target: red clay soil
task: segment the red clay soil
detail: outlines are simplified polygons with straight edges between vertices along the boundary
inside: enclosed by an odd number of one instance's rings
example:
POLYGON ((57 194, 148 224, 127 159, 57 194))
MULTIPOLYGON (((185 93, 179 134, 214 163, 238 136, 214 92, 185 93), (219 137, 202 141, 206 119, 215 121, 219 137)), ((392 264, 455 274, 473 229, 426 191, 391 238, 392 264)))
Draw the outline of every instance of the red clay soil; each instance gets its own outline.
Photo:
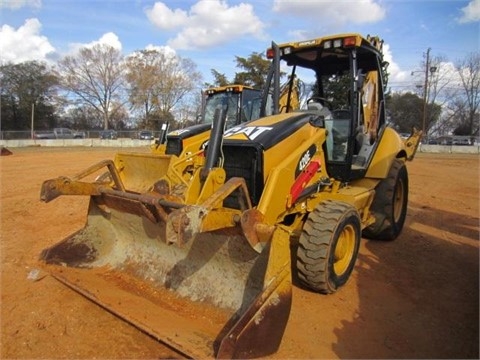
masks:
MULTIPOLYGON (((417 154, 416 160, 408 164, 410 184, 409 208, 405 228, 399 238, 392 242, 363 241, 355 269, 349 282, 334 295, 322 296, 294 286, 292 311, 280 349, 272 358, 479 358, 479 159, 478 155, 417 154)), ((40 269, 38 261, 41 250, 56 243, 84 225, 88 200, 84 197, 64 197, 47 204, 38 200, 42 181, 62 175, 72 175, 100 160, 113 157, 117 149, 98 149, 86 148, 58 149, 37 147, 12 149, 13 155, 0 158, 1 184, 1 359, 145 359, 182 358, 179 354, 66 287, 40 269)), ((134 151, 148 152, 147 148, 134 151)))

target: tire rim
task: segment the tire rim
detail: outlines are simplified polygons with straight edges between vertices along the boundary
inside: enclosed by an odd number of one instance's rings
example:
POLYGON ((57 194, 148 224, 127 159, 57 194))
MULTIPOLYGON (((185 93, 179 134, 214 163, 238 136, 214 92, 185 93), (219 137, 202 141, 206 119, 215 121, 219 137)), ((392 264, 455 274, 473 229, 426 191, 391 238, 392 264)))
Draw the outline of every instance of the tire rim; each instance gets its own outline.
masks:
POLYGON ((334 257, 334 263, 333 265, 335 274, 339 276, 343 275, 348 269, 352 259, 355 247, 356 239, 356 235, 355 228, 351 225, 346 225, 340 234, 335 248, 334 257))
POLYGON ((405 197, 404 185, 403 181, 399 181, 396 187, 394 195, 393 204, 393 216, 395 223, 398 223, 402 215, 402 212, 404 204, 404 195, 405 197))

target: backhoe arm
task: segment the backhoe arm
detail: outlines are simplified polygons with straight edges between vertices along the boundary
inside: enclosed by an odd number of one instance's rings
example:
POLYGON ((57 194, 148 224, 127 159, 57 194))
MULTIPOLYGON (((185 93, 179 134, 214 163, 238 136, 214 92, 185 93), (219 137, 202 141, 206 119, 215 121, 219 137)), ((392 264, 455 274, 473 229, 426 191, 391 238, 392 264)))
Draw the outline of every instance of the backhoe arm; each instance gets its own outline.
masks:
POLYGON ((407 153, 407 160, 411 161, 414 157, 421 140, 422 136, 422 131, 418 130, 414 127, 410 136, 405 141, 404 139, 405 149, 407 153))

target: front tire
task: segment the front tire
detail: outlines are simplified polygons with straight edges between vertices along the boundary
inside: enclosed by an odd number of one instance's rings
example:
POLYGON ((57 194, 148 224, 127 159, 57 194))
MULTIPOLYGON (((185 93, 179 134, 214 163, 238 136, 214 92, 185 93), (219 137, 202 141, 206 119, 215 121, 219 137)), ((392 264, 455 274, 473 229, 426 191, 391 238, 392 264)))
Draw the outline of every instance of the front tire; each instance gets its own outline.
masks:
POLYGON ((391 167, 388 176, 379 183, 376 188, 375 197, 371 206, 371 210, 375 218, 375 222, 371 225, 364 229, 363 234, 367 238, 375 240, 394 240, 402 231, 406 216, 408 200, 408 175, 406 167, 402 160, 396 158, 391 167))
POLYGON ((356 261, 361 237, 361 224, 358 212, 351 204, 335 201, 326 201, 319 204, 309 215, 302 230, 297 251, 297 274, 300 281, 306 286, 314 291, 326 294, 334 293, 340 287, 346 283, 352 271, 356 261))

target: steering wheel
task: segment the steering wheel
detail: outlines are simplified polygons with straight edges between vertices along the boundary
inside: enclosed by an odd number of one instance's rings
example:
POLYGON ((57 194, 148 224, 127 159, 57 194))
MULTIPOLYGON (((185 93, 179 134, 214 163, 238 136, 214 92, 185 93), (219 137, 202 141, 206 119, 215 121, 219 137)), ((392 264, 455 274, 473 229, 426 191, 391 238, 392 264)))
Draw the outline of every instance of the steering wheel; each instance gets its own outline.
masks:
POLYGON ((308 98, 307 100, 307 105, 312 102, 318 102, 324 106, 325 106, 330 110, 332 110, 332 102, 323 97, 315 96, 308 98))

